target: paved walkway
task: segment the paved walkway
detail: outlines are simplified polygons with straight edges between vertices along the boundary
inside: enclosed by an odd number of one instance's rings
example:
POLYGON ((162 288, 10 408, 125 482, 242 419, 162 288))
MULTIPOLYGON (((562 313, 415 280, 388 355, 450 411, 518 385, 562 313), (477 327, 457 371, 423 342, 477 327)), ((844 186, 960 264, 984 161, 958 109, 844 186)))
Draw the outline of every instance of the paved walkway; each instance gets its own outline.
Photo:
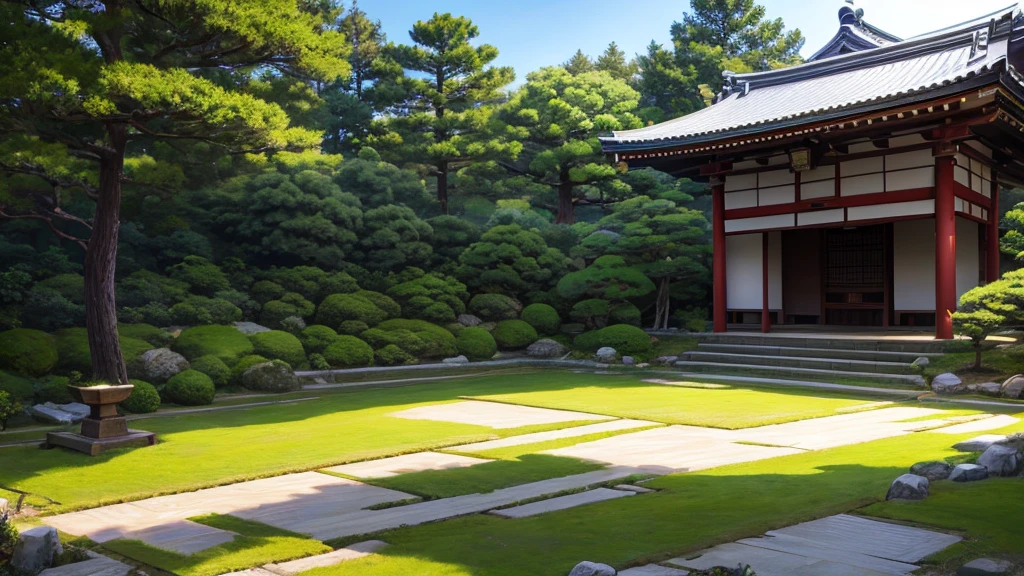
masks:
POLYGON ((540 408, 500 403, 472 400, 419 407, 392 413, 392 417, 441 421, 492 427, 498 429, 506 429, 534 425, 553 424, 576 421, 613 420, 614 417, 587 413, 540 408))
POLYGON ((488 462, 491 460, 433 452, 423 452, 336 466, 325 469, 327 471, 363 479, 385 478, 402 474, 419 472, 429 470, 438 470, 462 468, 488 462))
POLYGON ((654 426, 663 426, 659 423, 639 420, 622 419, 550 431, 519 435, 496 440, 487 441, 451 447, 447 450, 459 452, 471 453, 549 441, 609 432, 614 432, 654 426))

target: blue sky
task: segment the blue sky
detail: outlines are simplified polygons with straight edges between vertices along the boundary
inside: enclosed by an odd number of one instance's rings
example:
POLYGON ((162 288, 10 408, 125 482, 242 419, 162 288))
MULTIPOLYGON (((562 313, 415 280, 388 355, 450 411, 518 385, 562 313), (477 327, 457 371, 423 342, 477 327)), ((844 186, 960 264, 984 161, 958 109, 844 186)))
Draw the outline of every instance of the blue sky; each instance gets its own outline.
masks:
MULTIPOLYGON (((372 18, 381 20, 389 39, 401 43, 409 43, 408 31, 416 20, 427 19, 435 12, 449 12, 470 17, 481 30, 480 41, 495 45, 501 51, 497 64, 515 67, 519 84, 528 72, 546 65, 558 64, 568 59, 578 48, 595 57, 613 40, 630 56, 643 51, 652 39, 660 43, 669 44, 669 26, 690 8, 687 0, 362 0, 358 3, 372 18)), ((938 29, 1001 9, 1011 4, 1009 0, 857 0, 857 6, 865 10, 865 21, 903 38, 938 29)), ((837 12, 845 4, 840 0, 761 0, 771 18, 782 17, 789 28, 800 28, 808 39, 803 52, 807 57, 830 39, 838 27, 837 12)))

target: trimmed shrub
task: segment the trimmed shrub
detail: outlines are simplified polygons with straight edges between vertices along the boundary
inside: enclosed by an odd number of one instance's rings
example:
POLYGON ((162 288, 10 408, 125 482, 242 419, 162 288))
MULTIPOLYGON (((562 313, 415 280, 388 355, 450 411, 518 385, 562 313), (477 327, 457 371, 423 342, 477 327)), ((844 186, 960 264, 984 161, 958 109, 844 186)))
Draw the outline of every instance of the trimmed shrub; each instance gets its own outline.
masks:
POLYGON ((120 338, 132 338, 148 342, 155 347, 167 347, 173 342, 174 337, 167 331, 149 324, 143 323, 136 323, 134 324, 119 324, 117 329, 120 338))
POLYGON ((360 321, 372 327, 387 319, 388 313, 379 308, 366 298, 351 294, 333 294, 325 299, 321 304, 316 313, 316 322, 334 328, 340 328, 343 322, 350 320, 360 321))
POLYGON ((220 388, 225 386, 230 382, 231 374, 231 370, 219 357, 212 355, 207 355, 196 359, 190 362, 191 369, 201 372, 209 376, 214 383, 215 387, 220 388))
POLYGON ((29 329, 17 328, 0 333, 0 368, 37 377, 48 373, 54 368, 58 361, 58 351, 54 337, 44 332, 29 329))
POLYGON ((182 332, 174 343, 172 349, 190 360, 211 354, 216 356, 229 365, 235 364, 239 358, 254 353, 253 345, 245 335, 233 326, 222 326, 210 325, 190 328, 182 332))
POLYGON ((558 332, 561 325, 561 319, 556 309, 550 305, 538 303, 534 303, 526 307, 522 313, 521 319, 534 327, 539 334, 550 335, 558 332))
POLYGON ((354 294, 371 302, 378 308, 385 312, 389 318, 394 318, 401 315, 401 308, 399 304, 390 297, 382 293, 368 290, 360 290, 354 294))
POLYGON ((231 369, 230 381, 231 385, 240 386, 242 374, 251 366, 261 363, 267 362, 270 360, 265 357, 253 354, 241 358, 231 369))
POLYGON ((388 345, 383 348, 375 352, 374 356, 378 364, 384 366, 392 366, 414 364, 417 362, 416 358, 395 345, 388 345))
POLYGON ((371 366, 374 360, 374 351, 370 345, 356 337, 347 335, 341 335, 329 346, 323 351, 323 357, 332 368, 353 368, 371 366))
POLYGON ((192 326, 216 324, 226 324, 242 320, 242 310, 229 301, 218 298, 211 298, 200 296, 190 296, 183 302, 178 303, 171 307, 169 311, 172 320, 175 324, 192 326))
POLYGON ((538 339, 537 331, 529 324, 521 320, 507 320, 499 322, 491 334, 500 350, 515 350, 525 348, 534 342, 538 339))
POLYGON ((492 334, 481 328, 473 327, 463 329, 459 334, 457 340, 457 346, 458 352, 471 360, 478 361, 488 360, 492 358, 497 351, 497 344, 492 334))
POLYGON ((307 354, 320 354, 332 343, 337 339, 338 333, 330 327, 322 325, 314 325, 306 328, 302 331, 299 338, 307 354))
POLYGON ((312 370, 330 370, 330 365, 321 353, 313 353, 308 356, 309 365, 312 370))
POLYGON ((365 322, 363 322, 356 320, 347 320, 349 321, 342 322, 338 330, 338 334, 357 336, 370 328, 365 322))
POLYGON ((388 331, 395 330, 407 330, 414 333, 427 347, 418 355, 423 358, 442 358, 455 355, 457 351, 456 341, 454 335, 446 329, 442 327, 423 320, 403 319, 393 319, 381 323, 377 328, 388 331))
POLYGON ((389 331, 378 328, 372 328, 361 334, 361 339, 365 341, 375 349, 380 349, 389 345, 393 345, 397 346, 412 356, 418 356, 426 352, 428 345, 414 333, 408 330, 402 329, 398 329, 389 331))
MULTIPOLYGON (((54 333, 58 355, 57 368, 64 373, 75 371, 88 375, 92 373, 91 357, 86 328, 65 328, 54 333)), ((123 357, 130 376, 142 374, 141 355, 145 352, 155 347, 147 341, 121 336, 119 340, 123 357)))
POLYGON ((574 305, 569 315, 573 321, 583 324, 589 329, 596 329, 606 327, 609 310, 609 304, 606 300, 596 299, 589 299, 578 302, 574 305))
POLYGON ((624 355, 630 355, 643 354, 651 351, 652 345, 650 337, 641 329, 633 326, 625 325, 613 325, 602 329, 585 333, 578 336, 574 342, 575 347, 587 351, 593 352, 603 347, 614 347, 618 353, 624 355))
POLYGON ((185 406, 194 406, 212 404, 215 394, 215 386, 210 377, 196 370, 186 370, 174 376, 167 382, 164 391, 170 401, 185 406))
POLYGON ((4 391, 8 392, 14 401, 24 400, 32 397, 34 393, 34 386, 31 380, 15 374, 0 370, 0 391, 4 391))
POLYGON ((155 412, 159 409, 161 402, 160 396, 156 388, 151 384, 147 382, 139 380, 130 380, 134 387, 130 396, 124 401, 119 404, 121 408, 129 412, 137 414, 142 414, 155 412))
POLYGON ((56 275, 41 281, 36 284, 37 287, 46 288, 55 291, 69 301, 75 304, 82 305, 85 303, 84 290, 84 278, 82 275, 70 273, 56 275))
POLYGON ((478 294, 472 298, 469 304, 469 312, 487 321, 496 321, 518 319, 523 307, 519 302, 508 296, 500 294, 478 294))
POLYGON ((251 335, 250 339, 255 353, 268 358, 281 360, 296 368, 306 363, 305 351, 299 339, 293 335, 283 331, 273 330, 251 335))
POLYGON ((50 376, 43 380, 34 395, 36 402, 41 403, 51 402, 57 404, 65 404, 76 401, 72 396, 67 387, 70 383, 69 378, 58 376, 50 376))
POLYGON ((288 292, 279 284, 275 282, 267 280, 256 281, 250 288, 249 292, 252 298, 258 303, 263 304, 274 300, 278 300, 288 292))
POLYGON ((315 311, 315 305, 298 293, 287 293, 279 299, 270 301, 264 304, 260 314, 260 322, 268 327, 279 328, 283 320, 292 316, 303 318, 312 316, 315 311))
POLYGON ((609 308, 608 317, 608 321, 610 325, 623 324, 641 327, 641 312, 639 308, 630 303, 620 303, 614 305, 609 308))

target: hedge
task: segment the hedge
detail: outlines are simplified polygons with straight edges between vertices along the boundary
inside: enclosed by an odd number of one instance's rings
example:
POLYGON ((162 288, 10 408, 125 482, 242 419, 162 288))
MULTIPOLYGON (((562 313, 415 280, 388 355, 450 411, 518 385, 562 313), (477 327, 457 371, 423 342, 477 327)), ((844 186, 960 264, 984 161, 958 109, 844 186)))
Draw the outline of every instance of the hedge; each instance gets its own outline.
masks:
POLYGON ((306 355, 301 342, 297 337, 287 332, 276 330, 251 335, 250 339, 255 353, 270 359, 282 360, 294 368, 298 368, 306 363, 306 355))
POLYGON ((36 377, 44 375, 51 371, 58 362, 58 352, 54 337, 42 331, 21 328, 17 328, 0 333, 0 368, 36 377))
POLYGON ((419 354, 421 358, 443 358, 453 356, 457 353, 456 337, 449 331, 442 327, 424 320, 410 319, 393 319, 381 323, 377 328, 388 331, 395 330, 407 330, 414 333, 426 346, 425 350, 419 354))
POLYGON ((416 358, 395 345, 388 345, 383 348, 375 352, 374 356, 377 363, 383 366, 393 366, 410 364, 414 364, 417 360, 416 358))
POLYGON ((478 294, 472 298, 469 304, 469 312, 487 321, 497 321, 514 319, 518 319, 523 306, 513 298, 500 294, 478 294))
POLYGON ((313 325, 304 329, 300 336, 300 340, 307 354, 321 353, 332 343, 337 339, 338 333, 330 327, 322 325, 313 325))
POLYGON ((214 383, 215 387, 220 388, 228 385, 231 379, 231 370, 219 357, 212 355, 207 355, 196 359, 190 362, 191 369, 201 372, 209 376, 214 383))
MULTIPOLYGON (((54 332, 58 357, 57 368, 64 372, 77 371, 88 377, 92 372, 91 356, 86 328, 68 328, 54 332)), ((155 348, 155 346, 146 341, 128 337, 120 337, 119 340, 123 357, 130 377, 142 374, 141 357, 144 352, 155 348)))
POLYGON ((534 327, 539 334, 550 335, 558 333, 561 326, 561 319, 556 309, 550 305, 539 303, 528 305, 522 312, 521 319, 534 327))
POLYGON ((0 391, 4 391, 8 392, 14 401, 30 399, 34 393, 34 389, 33 382, 29 379, 19 375, 0 370, 0 391))
POLYGON ((491 334, 496 342, 499 349, 504 350, 516 350, 525 348, 534 342, 538 339, 537 331, 529 324, 521 320, 507 320, 499 322, 491 334))
POLYGON ((651 351, 652 345, 650 338, 644 331, 637 327, 619 324, 579 335, 574 342, 575 347, 583 350, 592 352, 604 347, 613 347, 619 354, 628 355, 643 354, 651 351))
POLYGON ((240 358, 254 353, 253 345, 245 335, 233 326, 221 326, 211 325, 190 328, 182 332, 174 343, 173 350, 180 353, 190 360, 208 355, 215 355, 228 365, 234 365, 240 358))
POLYGON ((34 395, 36 402, 41 403, 51 402, 57 404, 65 404, 78 401, 71 394, 68 388, 70 381, 68 377, 54 376, 50 376, 43 380, 34 395))
POLYGON ((338 334, 357 336, 361 334, 370 328, 365 322, 354 320, 349 320, 341 323, 338 329, 338 334))
POLYGON ((212 403, 215 395, 215 386, 210 377, 196 370, 186 370, 170 378, 165 387, 164 391, 170 401, 185 406, 207 405, 212 403))
POLYGON ((340 328, 343 322, 350 320, 355 320, 363 322, 368 326, 372 327, 387 319, 388 314, 366 298, 352 294, 333 294, 325 299, 317 310, 316 315, 316 323, 326 325, 336 329, 340 328))
POLYGON ((134 414, 140 414, 151 413, 157 411, 161 404, 161 398, 156 388, 151 384, 147 382, 139 380, 130 380, 134 387, 130 396, 118 405, 123 409, 134 414))
POLYGON ((481 328, 475 327, 469 327, 461 331, 457 339, 457 344, 458 352, 471 360, 478 361, 482 361, 491 359, 497 351, 497 344, 491 333, 481 328))
POLYGON ((120 338, 132 338, 148 342, 155 348, 163 347, 167 347, 174 341, 174 337, 167 331, 149 324, 141 323, 133 324, 119 324, 117 330, 120 338))
POLYGON ((356 337, 347 335, 341 335, 329 346, 323 351, 323 357, 332 368, 353 368, 371 366, 374 360, 374 351, 370 345, 356 337))
POLYGON ((385 330, 378 328, 372 328, 360 334, 360 338, 366 342, 374 349, 380 349, 389 345, 393 345, 398 347, 410 355, 418 357, 425 353, 428 348, 428 344, 421 339, 417 334, 405 329, 385 330))

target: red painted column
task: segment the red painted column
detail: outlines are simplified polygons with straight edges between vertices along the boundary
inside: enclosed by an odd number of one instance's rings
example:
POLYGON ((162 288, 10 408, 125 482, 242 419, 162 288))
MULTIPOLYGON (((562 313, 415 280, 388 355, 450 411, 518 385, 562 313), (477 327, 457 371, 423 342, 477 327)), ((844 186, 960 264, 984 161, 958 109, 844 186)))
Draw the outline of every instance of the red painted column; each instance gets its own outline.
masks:
POLYGON ((717 177, 712 179, 713 221, 713 318, 714 332, 719 333, 726 332, 727 326, 727 296, 726 251, 724 187, 724 177, 717 177))
POLYGON ((986 282, 992 282, 998 280, 1000 276, 1000 249, 999 226, 999 187, 996 174, 993 170, 992 176, 991 191, 991 203, 989 208, 988 219, 987 244, 986 253, 987 257, 986 270, 986 282))
POLYGON ((954 170, 955 160, 953 156, 941 156, 936 158, 936 197, 935 201, 936 243, 935 253, 936 263, 936 339, 953 339, 953 334, 950 313, 956 309, 956 228, 954 182, 954 170))
POLYGON ((769 267, 768 263, 769 253, 769 233, 765 232, 762 235, 762 276, 763 280, 762 285, 762 324, 761 329, 762 333, 769 333, 771 330, 771 321, 769 307, 769 267))

